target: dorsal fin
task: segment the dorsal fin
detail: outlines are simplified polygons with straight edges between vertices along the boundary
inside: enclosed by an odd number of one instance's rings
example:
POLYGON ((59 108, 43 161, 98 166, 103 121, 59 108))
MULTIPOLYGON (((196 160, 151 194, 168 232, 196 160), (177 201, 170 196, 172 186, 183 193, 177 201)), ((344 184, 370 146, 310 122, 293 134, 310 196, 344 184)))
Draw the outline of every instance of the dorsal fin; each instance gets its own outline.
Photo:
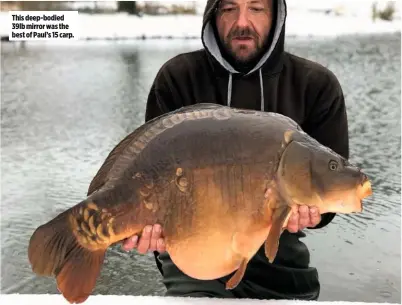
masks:
POLYGON ((87 195, 91 194, 95 191, 99 189, 108 181, 108 177, 112 170, 118 173, 122 170, 124 170, 126 165, 134 160, 149 141, 168 128, 178 124, 184 120, 189 119, 194 119, 211 116, 215 111, 226 107, 225 106, 209 103, 199 103, 192 105, 183 107, 156 117, 142 125, 128 135, 111 151, 93 179, 90 184, 87 195), (203 113, 202 117, 193 116, 186 117, 185 115, 180 116, 179 114, 184 114, 187 113, 203 113))
MULTIPOLYGON (((91 182, 87 194, 88 196, 100 188, 106 183, 108 175, 115 164, 117 159, 118 159, 129 145, 135 141, 142 135, 144 130, 157 121, 158 117, 156 117, 141 126, 128 135, 119 143, 112 150, 109 154, 91 182)), ((162 117, 166 115, 162 115, 162 117)))

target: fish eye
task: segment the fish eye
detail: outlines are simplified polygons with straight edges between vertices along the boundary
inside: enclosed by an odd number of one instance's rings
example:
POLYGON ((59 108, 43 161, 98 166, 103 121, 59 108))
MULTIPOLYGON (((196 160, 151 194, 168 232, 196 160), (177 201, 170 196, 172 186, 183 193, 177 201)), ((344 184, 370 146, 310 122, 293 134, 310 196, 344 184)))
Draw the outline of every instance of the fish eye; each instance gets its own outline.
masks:
POLYGON ((331 160, 329 163, 329 169, 332 171, 334 171, 338 169, 338 162, 334 160, 331 160))

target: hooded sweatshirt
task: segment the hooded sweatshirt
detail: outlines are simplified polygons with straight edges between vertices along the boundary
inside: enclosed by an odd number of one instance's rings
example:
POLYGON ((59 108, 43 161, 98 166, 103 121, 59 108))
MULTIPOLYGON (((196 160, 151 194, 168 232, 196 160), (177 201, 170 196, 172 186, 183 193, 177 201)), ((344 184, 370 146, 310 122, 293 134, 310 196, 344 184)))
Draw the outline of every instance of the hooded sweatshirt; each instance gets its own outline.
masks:
MULTIPOLYGON (((285 24, 287 13, 285 0, 274 0, 275 11, 268 44, 259 61, 246 72, 236 70, 224 56, 214 30, 214 20, 219 0, 208 0, 204 12, 201 34, 203 49, 177 55, 165 63, 158 72, 152 85, 147 102, 145 120, 150 120, 157 116, 184 106, 199 103, 214 103, 233 107, 275 112, 288 116, 297 122, 306 133, 346 158, 349 158, 349 141, 346 109, 342 89, 335 75, 322 65, 289 53, 284 50, 285 24)), ((285 230, 280 239, 278 253, 272 265, 268 263, 262 247, 248 265, 245 281, 271 291, 278 292, 281 297, 298 298, 304 294, 308 298, 317 298, 319 291, 317 271, 309 266, 310 256, 307 247, 299 239, 306 235, 302 232, 293 234, 285 230), (282 277, 285 284, 281 285, 277 277, 282 277), (274 273, 276 281, 271 280, 274 273)), ((314 229, 322 228, 333 220, 335 213, 321 214, 322 220, 314 229)), ((157 259, 158 268, 163 274, 163 268, 157 259)))

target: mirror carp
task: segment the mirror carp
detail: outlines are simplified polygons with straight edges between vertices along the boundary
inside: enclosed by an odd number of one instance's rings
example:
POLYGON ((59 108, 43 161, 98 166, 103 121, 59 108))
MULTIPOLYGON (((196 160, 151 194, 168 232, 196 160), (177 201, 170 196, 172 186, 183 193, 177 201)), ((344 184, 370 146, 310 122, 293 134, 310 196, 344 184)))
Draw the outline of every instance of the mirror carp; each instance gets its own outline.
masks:
POLYGON ((233 289, 241 281, 249 261, 263 244, 268 261, 272 263, 276 255, 280 236, 295 205, 316 206, 320 212, 349 213, 362 212, 362 200, 372 194, 370 181, 361 169, 305 133, 295 121, 281 114, 232 108, 215 104, 202 103, 184 107, 156 118, 140 126, 120 142, 109 154, 90 184, 87 198, 63 212, 34 231, 29 243, 28 257, 34 273, 44 276, 55 276, 59 290, 69 303, 83 303, 89 296, 95 287, 108 247, 142 231, 145 225, 161 224, 167 251, 178 268, 191 277, 202 280, 216 279, 235 272, 226 284, 226 289, 233 289))

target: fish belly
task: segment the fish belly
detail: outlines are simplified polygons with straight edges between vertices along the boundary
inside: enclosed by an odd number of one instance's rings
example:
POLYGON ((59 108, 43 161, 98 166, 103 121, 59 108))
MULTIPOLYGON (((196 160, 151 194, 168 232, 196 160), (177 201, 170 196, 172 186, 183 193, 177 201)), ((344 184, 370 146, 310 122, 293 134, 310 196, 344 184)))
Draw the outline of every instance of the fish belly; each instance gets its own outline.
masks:
POLYGON ((184 273, 193 278, 201 280, 210 280, 220 278, 229 274, 237 270, 244 259, 251 259, 266 240, 270 229, 270 224, 259 221, 253 223, 244 221, 241 225, 237 224, 228 225, 221 221, 221 226, 216 225, 198 232, 202 232, 193 235, 186 239, 174 242, 167 241, 167 250, 174 264, 184 273), (233 229, 238 227, 239 230, 233 229))

